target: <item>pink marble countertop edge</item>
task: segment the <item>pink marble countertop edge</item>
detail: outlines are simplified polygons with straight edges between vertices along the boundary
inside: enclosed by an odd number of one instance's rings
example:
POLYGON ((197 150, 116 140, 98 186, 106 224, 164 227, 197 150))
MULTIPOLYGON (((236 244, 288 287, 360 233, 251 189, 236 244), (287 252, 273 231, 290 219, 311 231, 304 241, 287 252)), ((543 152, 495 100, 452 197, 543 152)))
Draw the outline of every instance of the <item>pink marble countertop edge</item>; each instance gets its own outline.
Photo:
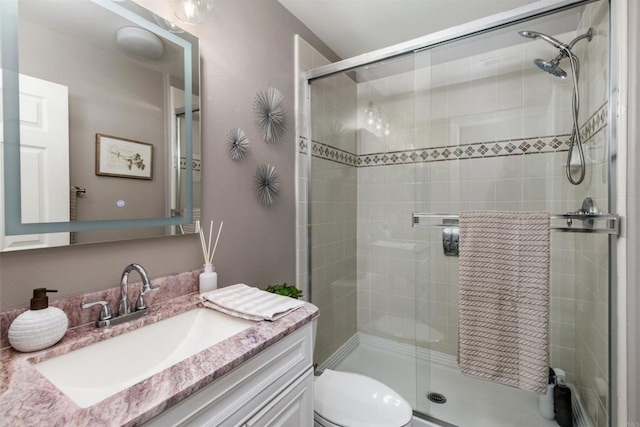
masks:
POLYGON ((0 351, 0 425, 113 425, 136 426, 144 423, 173 405, 214 381, 266 348, 309 322, 318 315, 318 309, 310 303, 274 322, 258 322, 253 326, 88 408, 80 408, 35 369, 33 364, 173 316, 200 306, 197 292, 151 305, 151 313, 142 318, 119 326, 102 329, 95 328, 92 324, 70 329, 62 340, 53 347, 34 353, 20 353, 8 347, 0 351))

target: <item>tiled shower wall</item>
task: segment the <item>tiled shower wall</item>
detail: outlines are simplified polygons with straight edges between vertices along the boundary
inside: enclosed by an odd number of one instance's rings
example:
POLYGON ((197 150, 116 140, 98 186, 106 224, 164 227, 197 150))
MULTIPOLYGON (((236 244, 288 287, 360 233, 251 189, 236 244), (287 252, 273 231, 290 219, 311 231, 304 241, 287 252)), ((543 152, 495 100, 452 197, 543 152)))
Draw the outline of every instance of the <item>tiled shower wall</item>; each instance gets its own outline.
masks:
MULTIPOLYGON (((565 178, 566 145, 557 145, 567 140, 571 127, 571 83, 553 78, 533 66, 532 58, 540 57, 538 42, 529 42, 518 46, 431 66, 429 53, 416 57, 415 64, 426 68, 360 84, 358 88, 359 111, 364 111, 370 100, 382 108, 392 124, 391 134, 385 138, 360 119, 358 185, 358 327, 359 331, 411 341, 455 356, 458 306, 458 259, 443 256, 440 231, 430 229, 425 249, 421 230, 410 230, 409 222, 412 211, 455 213, 466 209, 539 210, 562 213, 579 209, 585 196, 593 197, 601 210, 607 210, 607 168, 605 157, 606 84, 605 54, 583 54, 581 119, 589 158, 588 172, 584 184, 574 187, 565 178), (486 67, 488 58, 507 67, 486 67), (419 259, 429 260, 422 276, 419 259)), ((607 248, 595 243, 607 240, 601 236, 553 233, 552 243, 551 364, 566 370, 570 381, 577 381, 576 372, 580 362, 577 346, 584 323, 576 327, 578 312, 584 307, 576 283, 586 262, 600 268, 599 276, 590 275, 591 287, 607 289, 606 270, 607 248), (587 243, 599 249, 584 256, 580 249, 587 243)), ((589 45, 589 49, 606 47, 607 37, 603 29, 589 45)), ((593 321, 606 329, 606 306, 599 305, 603 316, 593 321)), ((571 40, 576 34, 563 34, 559 38, 571 40)), ((606 353, 605 335, 600 347, 606 353)))
MULTIPOLYGON (((318 321, 314 362, 320 364, 350 338, 357 331, 356 290, 357 174, 354 166, 313 156, 311 166, 313 171, 311 184, 312 206, 312 302, 319 307, 321 315, 318 321)), ((355 152, 356 113, 354 108, 356 101, 356 83, 344 74, 318 81, 312 88, 312 130, 314 138, 330 144, 335 151, 355 152)), ((298 285, 308 291, 307 280, 307 209, 308 161, 306 140, 300 138, 297 157, 298 179, 298 285)), ((299 72, 330 63, 305 41, 297 37, 297 45, 299 72)), ((305 117, 298 117, 297 135, 305 135, 305 117)), ((304 101, 304 87, 299 87, 298 102, 300 106, 304 101)))
MULTIPOLYGON (((591 24, 597 30, 593 41, 575 46, 582 63, 580 121, 585 138, 589 169, 584 183, 573 187, 565 178, 566 142, 571 129, 571 82, 552 78, 532 65, 533 58, 552 56, 553 50, 536 41, 433 65, 429 51, 412 58, 416 70, 359 83, 353 96, 352 81, 315 81, 312 100, 323 100, 314 106, 313 146, 301 139, 300 153, 312 150, 314 165, 314 201, 326 206, 314 208, 314 221, 328 225, 319 235, 324 250, 317 254, 314 238, 314 302, 333 307, 324 316, 351 320, 340 325, 332 320, 318 344, 321 363, 353 330, 352 270, 339 268, 326 277, 331 265, 353 265, 349 224, 357 228, 357 330, 419 345, 455 355, 458 305, 458 259, 443 256, 440 230, 411 229, 411 212, 455 213, 467 209, 538 210, 560 213, 579 209, 585 196, 593 197, 601 211, 607 211, 607 165, 605 148, 607 48, 606 3, 589 4, 577 32, 554 36, 569 41, 591 24), (392 127, 388 136, 366 123, 363 114, 370 101, 384 112, 392 127), (357 214, 357 226, 349 216, 326 213, 334 206, 352 204, 352 197, 357 197, 357 209, 347 208, 349 215, 357 214), (342 230, 342 244, 328 237, 329 229, 342 230), (315 294, 319 282, 325 289, 323 296, 315 294), (357 115, 346 107, 357 102, 357 115), (329 259, 325 256, 335 248, 338 254, 329 259)), ((551 364, 568 372, 568 380, 578 385, 593 420, 602 425, 606 418, 606 397, 597 398, 597 385, 607 382, 607 274, 607 240, 605 236, 552 232, 551 299, 551 364)), ((306 179, 305 156, 299 153, 301 184, 306 179)), ((301 233, 307 228, 299 221, 301 233)), ((306 272, 301 262, 299 272, 306 272)))

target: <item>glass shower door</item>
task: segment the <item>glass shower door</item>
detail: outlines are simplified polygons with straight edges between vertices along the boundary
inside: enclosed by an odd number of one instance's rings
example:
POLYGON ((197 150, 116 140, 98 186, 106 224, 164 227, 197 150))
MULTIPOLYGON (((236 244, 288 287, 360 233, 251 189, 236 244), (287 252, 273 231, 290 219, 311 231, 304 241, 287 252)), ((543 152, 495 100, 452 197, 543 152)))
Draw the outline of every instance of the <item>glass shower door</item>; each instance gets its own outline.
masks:
MULTIPOLYGON (((416 155, 424 160, 416 166, 416 199, 422 213, 442 214, 420 221, 438 225, 423 229, 424 261, 416 270, 416 322, 417 410, 458 426, 550 426, 556 423, 544 418, 538 408, 538 394, 462 375, 458 367, 459 259, 452 250, 457 224, 442 224, 465 210, 566 213, 580 210, 586 197, 594 201, 599 212, 609 211, 609 165, 607 132, 608 82, 608 3, 595 2, 416 53, 416 155), (578 90, 581 101, 579 121, 587 161, 585 181, 578 186, 570 184, 566 176, 566 163, 572 127, 572 79, 562 80, 539 69, 532 61, 557 55, 557 51, 542 40, 524 38, 518 33, 525 30, 547 32, 553 37, 567 42, 587 32, 590 27, 596 35, 591 41, 582 40, 572 49, 582 63, 578 90)), ((575 426, 608 425, 609 352, 608 322, 609 304, 609 236, 591 232, 550 232, 549 365, 563 370, 574 397, 575 426)), ((567 228, 570 224, 564 219, 552 220, 551 228, 567 228)), ((574 228, 583 226, 581 221, 573 221, 574 228)))
POLYGON ((424 246, 421 242, 422 230, 411 228, 410 215, 417 210, 415 162, 405 154, 415 146, 415 84, 413 55, 403 57, 311 81, 311 142, 309 209, 311 213, 311 276, 312 302, 320 307, 315 359, 322 368, 359 373, 381 382, 396 391, 415 408, 417 380, 416 363, 416 271, 424 256, 424 246))

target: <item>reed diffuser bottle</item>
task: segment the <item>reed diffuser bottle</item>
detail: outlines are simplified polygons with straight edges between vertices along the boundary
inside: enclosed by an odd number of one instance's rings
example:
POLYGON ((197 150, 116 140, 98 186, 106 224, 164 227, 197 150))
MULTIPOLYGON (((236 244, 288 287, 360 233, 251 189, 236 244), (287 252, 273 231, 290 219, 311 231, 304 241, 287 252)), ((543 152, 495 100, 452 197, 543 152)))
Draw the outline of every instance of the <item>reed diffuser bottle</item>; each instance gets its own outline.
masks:
POLYGON ((217 273, 213 264, 213 260, 219 239, 223 224, 223 222, 221 222, 213 250, 211 250, 212 233, 213 225, 213 221, 211 221, 209 235, 208 244, 205 240, 203 228, 198 227, 205 264, 204 262, 204 272, 201 273, 199 277, 199 290, 200 294, 212 291, 217 289, 217 273))
POLYGON ((204 264, 204 272, 201 273, 199 277, 199 290, 200 294, 201 294, 217 289, 217 274, 215 271, 215 267, 211 264, 204 264))

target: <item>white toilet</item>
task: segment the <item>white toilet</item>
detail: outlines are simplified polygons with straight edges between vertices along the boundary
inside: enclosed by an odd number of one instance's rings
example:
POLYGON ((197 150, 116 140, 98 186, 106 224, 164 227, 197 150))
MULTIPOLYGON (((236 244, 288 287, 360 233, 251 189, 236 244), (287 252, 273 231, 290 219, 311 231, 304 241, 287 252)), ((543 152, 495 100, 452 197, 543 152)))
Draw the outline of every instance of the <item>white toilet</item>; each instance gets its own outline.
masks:
MULTIPOLYGON (((324 427, 406 427, 411 425, 412 417, 412 410, 408 402, 397 393, 382 383, 363 375, 326 369, 321 375, 315 378, 314 385, 314 425, 324 427)), ((314 342, 315 343, 316 320, 313 320, 314 342)))

